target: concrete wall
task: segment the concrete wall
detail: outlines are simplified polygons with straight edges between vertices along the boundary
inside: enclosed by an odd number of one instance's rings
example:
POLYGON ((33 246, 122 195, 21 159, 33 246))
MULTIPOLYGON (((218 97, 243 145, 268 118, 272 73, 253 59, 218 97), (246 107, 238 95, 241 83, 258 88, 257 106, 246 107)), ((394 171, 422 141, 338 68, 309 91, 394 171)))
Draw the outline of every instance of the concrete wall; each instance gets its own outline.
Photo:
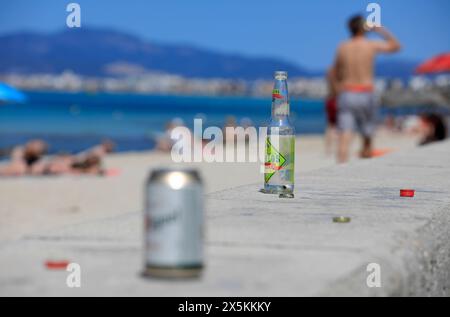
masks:
POLYGON ((15 242, 0 245, 0 295, 68 295, 213 296, 304 296, 313 295, 390 296, 426 295, 449 296, 450 290, 450 143, 446 142, 389 156, 316 171, 297 176, 295 199, 283 199, 258 192, 262 184, 256 184, 214 193, 207 196, 206 270, 201 280, 173 282, 141 278, 139 274, 142 267, 141 236, 142 212, 136 211, 105 219, 92 221, 31 235, 15 242), (44 260, 65 258, 82 265, 82 288, 68 289, 65 283, 67 272, 48 271, 43 267, 44 260), (378 263, 381 269, 381 288, 369 288, 365 282, 369 274, 366 269, 369 263, 378 263), (398 191, 403 188, 416 189, 415 198, 401 198, 398 191), (334 216, 351 216, 351 223, 342 224, 331 221, 334 216))

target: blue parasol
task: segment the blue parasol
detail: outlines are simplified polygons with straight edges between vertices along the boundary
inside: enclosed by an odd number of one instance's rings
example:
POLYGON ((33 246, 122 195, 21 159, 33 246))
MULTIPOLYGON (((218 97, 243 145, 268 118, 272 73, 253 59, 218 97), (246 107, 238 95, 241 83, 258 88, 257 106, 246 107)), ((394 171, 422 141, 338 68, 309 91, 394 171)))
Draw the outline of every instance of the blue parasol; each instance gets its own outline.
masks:
POLYGON ((6 84, 2 83, 0 83, 0 104, 5 103, 22 103, 26 102, 26 98, 25 94, 6 84))

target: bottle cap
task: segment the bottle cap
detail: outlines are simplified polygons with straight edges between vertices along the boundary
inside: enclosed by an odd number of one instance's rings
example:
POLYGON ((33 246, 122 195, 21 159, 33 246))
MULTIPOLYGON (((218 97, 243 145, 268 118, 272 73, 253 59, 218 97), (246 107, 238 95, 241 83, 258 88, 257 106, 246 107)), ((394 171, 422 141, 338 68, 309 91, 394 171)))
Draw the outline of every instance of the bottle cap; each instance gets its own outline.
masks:
POLYGON ((351 222, 351 218, 349 217, 340 216, 338 217, 334 217, 333 220, 334 223, 347 223, 351 222))
POLYGON ((287 79, 288 75, 289 74, 285 71, 276 71, 274 74, 274 76, 277 80, 280 77, 282 77, 282 79, 287 79))
POLYGON ((411 189, 401 189, 400 192, 400 196, 403 197, 414 197, 415 195, 415 190, 411 189))
POLYGON ((61 260, 63 261, 57 261, 49 260, 45 262, 45 264, 46 268, 50 270, 65 270, 69 264, 69 261, 61 260))

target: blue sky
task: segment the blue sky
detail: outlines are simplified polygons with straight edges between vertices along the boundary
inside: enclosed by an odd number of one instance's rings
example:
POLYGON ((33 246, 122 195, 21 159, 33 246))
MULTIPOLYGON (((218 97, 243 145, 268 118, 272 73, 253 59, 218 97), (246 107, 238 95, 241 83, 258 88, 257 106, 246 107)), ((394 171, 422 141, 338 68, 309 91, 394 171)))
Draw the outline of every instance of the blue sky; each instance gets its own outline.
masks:
MULTIPOLYGON (((147 39, 170 43, 185 43, 220 51, 259 56, 273 56, 280 57, 311 69, 320 70, 330 64, 337 44, 348 36, 345 23, 349 15, 356 13, 365 13, 365 8, 371 1, 349 0, 206 0, 83 0, 74 1, 53 0, 0 0, 0 34, 20 30, 53 31, 64 29, 66 16, 65 7, 69 2, 77 2, 81 5, 82 15, 82 26, 111 27, 119 30, 126 31, 147 39)), ((440 52, 450 51, 450 0, 377 0, 382 9, 382 23, 394 32, 402 42, 404 49, 396 58, 420 61, 440 52)))

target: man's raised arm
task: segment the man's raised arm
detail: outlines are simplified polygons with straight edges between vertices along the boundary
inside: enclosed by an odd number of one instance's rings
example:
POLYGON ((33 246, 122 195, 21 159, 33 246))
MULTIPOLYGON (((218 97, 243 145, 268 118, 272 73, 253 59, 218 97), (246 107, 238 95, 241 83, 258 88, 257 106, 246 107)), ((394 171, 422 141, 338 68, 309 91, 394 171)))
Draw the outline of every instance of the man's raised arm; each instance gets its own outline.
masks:
POLYGON ((375 48, 377 52, 389 53, 393 53, 398 51, 402 48, 400 43, 386 28, 382 27, 376 27, 371 30, 381 35, 384 39, 384 41, 376 41, 374 42, 375 48))

